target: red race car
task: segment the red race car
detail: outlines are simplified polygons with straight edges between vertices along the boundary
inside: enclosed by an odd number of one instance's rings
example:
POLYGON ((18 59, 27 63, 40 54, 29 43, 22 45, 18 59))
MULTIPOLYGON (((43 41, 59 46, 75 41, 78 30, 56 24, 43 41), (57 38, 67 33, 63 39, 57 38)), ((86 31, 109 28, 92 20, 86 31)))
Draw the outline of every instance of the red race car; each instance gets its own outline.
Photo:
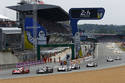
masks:
POLYGON ((31 71, 27 68, 21 67, 19 68, 18 68, 12 71, 12 74, 27 74, 31 71))

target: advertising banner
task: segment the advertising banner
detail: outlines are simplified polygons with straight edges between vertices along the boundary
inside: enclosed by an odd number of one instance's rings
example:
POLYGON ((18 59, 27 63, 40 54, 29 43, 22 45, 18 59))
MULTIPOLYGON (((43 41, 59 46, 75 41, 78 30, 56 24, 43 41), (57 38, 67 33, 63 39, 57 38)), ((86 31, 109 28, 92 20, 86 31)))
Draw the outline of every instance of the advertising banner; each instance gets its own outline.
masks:
MULTIPOLYGON (((25 18, 25 23, 24 28, 25 26, 24 37, 24 45, 25 49, 32 49, 34 44, 33 43, 34 39, 33 41, 33 29, 34 31, 33 26, 33 18, 29 17, 25 18)), ((46 36, 46 31, 43 27, 38 24, 37 25, 37 30, 36 28, 37 32, 37 43, 38 45, 42 45, 47 43, 46 40, 47 39, 46 36)))

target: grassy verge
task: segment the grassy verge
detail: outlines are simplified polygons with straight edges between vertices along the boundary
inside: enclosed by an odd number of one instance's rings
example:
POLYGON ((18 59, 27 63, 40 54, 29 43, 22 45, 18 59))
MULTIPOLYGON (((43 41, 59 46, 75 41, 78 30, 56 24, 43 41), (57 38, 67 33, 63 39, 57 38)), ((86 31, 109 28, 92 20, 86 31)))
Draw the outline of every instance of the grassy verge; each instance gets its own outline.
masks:
POLYGON ((121 50, 124 51, 125 51, 125 47, 123 47, 122 48, 121 43, 116 43, 121 50))
POLYGON ((123 51, 125 51, 125 48, 121 46, 119 48, 123 51))

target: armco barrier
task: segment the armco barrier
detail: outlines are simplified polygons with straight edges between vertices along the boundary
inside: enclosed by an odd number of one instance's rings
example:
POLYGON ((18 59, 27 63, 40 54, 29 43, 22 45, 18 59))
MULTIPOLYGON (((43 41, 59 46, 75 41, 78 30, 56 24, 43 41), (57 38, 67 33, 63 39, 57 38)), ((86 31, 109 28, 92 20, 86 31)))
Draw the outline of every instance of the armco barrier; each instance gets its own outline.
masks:
POLYGON ((0 65, 0 70, 7 69, 11 69, 16 67, 16 64, 2 64, 4 65, 0 65))
POLYGON ((26 62, 13 64, 4 64, 0 65, 0 70, 9 69, 21 67, 25 66, 23 67, 28 66, 30 66, 28 67, 41 64, 45 64, 44 63, 43 61, 33 61, 31 62, 26 62))
POLYGON ((42 64, 44 63, 41 61, 32 61, 30 62, 18 63, 17 62, 16 67, 20 67, 25 66, 23 67, 28 66, 32 66, 42 64))

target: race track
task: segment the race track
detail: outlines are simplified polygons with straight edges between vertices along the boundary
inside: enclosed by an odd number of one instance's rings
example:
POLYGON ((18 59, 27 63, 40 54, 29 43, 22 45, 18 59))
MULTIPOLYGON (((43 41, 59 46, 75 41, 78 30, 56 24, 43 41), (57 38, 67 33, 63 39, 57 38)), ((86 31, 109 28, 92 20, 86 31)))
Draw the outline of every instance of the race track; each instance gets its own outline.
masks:
MULTIPOLYGON (((119 53, 121 54, 115 53, 114 53, 113 49, 108 48, 107 45, 110 45, 106 43, 98 43, 96 47, 95 54, 96 57, 95 60, 98 64, 98 66, 94 68, 87 68, 86 66, 87 62, 82 60, 80 65, 81 67, 81 69, 79 70, 74 70, 69 72, 68 73, 75 72, 86 71, 93 70, 97 70, 101 69, 114 67, 121 66, 125 65, 125 52, 119 53), (112 56, 114 59, 117 55, 121 56, 122 60, 117 60, 116 62, 116 60, 113 62, 107 62, 106 60, 107 56, 112 56)), ((58 74, 67 73, 67 72, 57 72, 57 68, 59 64, 57 62, 56 64, 52 63, 48 63, 48 65, 50 65, 54 67, 54 73, 50 74, 39 74, 41 75, 36 74, 36 70, 43 65, 39 65, 31 67, 30 68, 30 72, 29 74, 13 75, 12 74, 12 70, 14 69, 6 70, 1 70, 0 73, 0 79, 16 78, 25 77, 29 77, 38 76, 47 75, 58 74)), ((117 44, 116 46, 113 48, 117 48, 117 44)))

